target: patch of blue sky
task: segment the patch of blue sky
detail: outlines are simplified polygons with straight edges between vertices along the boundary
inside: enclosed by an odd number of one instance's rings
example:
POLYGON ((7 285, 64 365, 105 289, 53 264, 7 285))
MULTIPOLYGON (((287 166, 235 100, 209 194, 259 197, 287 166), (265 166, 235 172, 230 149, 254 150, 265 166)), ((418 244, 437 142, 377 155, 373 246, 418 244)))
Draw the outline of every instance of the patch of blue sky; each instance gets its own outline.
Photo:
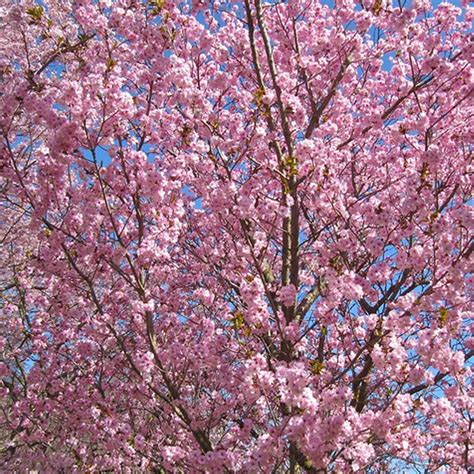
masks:
POLYGON ((96 147, 94 154, 90 149, 82 148, 81 146, 80 151, 86 160, 92 163, 96 163, 98 166, 103 167, 107 166, 113 161, 109 154, 107 148, 103 147, 96 147))

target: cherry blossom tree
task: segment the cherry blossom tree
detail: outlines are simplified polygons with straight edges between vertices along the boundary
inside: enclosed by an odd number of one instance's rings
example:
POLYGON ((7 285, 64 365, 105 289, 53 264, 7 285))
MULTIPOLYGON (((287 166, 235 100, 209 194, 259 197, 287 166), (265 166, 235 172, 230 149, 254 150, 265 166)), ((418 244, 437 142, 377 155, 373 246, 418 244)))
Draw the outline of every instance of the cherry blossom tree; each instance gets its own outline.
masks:
POLYGON ((474 11, 466 4, 373 0, 205 1, 137 0, 2 0, 0 10, 0 258, 0 469, 6 472, 249 472, 467 472, 472 464, 472 319, 472 234, 473 108, 472 99, 474 46, 470 32, 474 11))

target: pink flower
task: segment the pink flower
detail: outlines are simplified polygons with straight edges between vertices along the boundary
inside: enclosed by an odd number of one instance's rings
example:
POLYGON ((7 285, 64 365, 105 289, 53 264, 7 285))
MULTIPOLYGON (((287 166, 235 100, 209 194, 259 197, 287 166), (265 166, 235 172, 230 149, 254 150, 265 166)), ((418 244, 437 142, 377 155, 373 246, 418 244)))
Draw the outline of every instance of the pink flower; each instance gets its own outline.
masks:
POLYGON ((289 307, 293 305, 295 301, 295 299, 297 292, 295 287, 293 284, 289 284, 289 285, 282 287, 279 292, 280 301, 281 301, 283 305, 289 307))

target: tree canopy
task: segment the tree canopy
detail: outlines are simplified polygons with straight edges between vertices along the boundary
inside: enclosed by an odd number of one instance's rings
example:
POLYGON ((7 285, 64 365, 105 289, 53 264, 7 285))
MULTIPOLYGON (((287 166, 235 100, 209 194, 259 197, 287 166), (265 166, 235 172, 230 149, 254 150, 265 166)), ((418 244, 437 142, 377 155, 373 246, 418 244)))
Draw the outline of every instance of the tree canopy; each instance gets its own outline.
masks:
POLYGON ((172 1, 168 0, 1 0, 0 13, 0 469, 12 472, 207 472, 211 473, 466 472, 473 463, 472 438, 472 266, 473 76, 472 7, 419 0, 172 1))

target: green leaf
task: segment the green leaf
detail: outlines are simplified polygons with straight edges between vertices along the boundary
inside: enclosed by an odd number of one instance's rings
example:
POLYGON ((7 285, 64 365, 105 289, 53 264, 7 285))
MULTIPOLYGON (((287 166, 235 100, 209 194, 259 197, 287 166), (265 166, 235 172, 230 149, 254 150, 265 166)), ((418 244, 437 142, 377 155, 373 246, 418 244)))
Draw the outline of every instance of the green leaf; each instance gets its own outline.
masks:
POLYGON ((312 374, 315 375, 320 375, 322 372, 324 368, 324 363, 321 361, 316 359, 310 362, 310 369, 312 374))
POLYGON ((238 330, 242 329, 245 323, 244 316, 242 312, 238 311, 239 312, 236 312, 233 319, 232 320, 233 329, 238 330))
POLYGON ((298 159, 294 156, 287 156, 285 160, 285 166, 290 176, 297 176, 298 174, 298 159))
POLYGON ((151 12, 154 15, 159 15, 162 11, 166 4, 166 0, 150 0, 148 4, 152 7, 151 12))
POLYGON ((444 327, 448 321, 449 317, 449 312, 446 308, 442 307, 440 308, 439 309, 439 322, 441 327, 444 327))
POLYGON ((117 63, 118 62, 111 58, 109 58, 108 60, 107 58, 106 64, 107 72, 108 72, 112 71, 117 63))
POLYGON ((260 109, 263 105, 263 99, 265 95, 265 91, 263 88, 259 88, 255 91, 254 96, 255 103, 260 109))
POLYGON ((375 0, 374 4, 372 8, 372 12, 376 15, 378 15, 382 9, 382 0, 375 0))
POLYGON ((34 6, 26 9, 27 14, 32 20, 35 23, 39 22, 42 18, 44 13, 44 8, 41 6, 34 6))

